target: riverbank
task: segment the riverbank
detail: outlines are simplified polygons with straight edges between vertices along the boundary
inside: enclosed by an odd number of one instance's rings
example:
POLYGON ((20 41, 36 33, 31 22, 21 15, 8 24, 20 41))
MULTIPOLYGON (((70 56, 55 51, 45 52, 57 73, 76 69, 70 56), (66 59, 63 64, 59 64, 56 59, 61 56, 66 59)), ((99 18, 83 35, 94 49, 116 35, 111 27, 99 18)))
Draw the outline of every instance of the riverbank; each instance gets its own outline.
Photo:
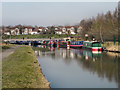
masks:
POLYGON ((2 46, 2 59, 5 59, 6 58, 13 53, 14 53, 15 49, 19 46, 11 45, 6 45, 2 46))
POLYGON ((4 43, 3 42, 0 46, 1 51, 4 52, 6 50, 10 49, 16 45, 9 44, 9 45, 4 43))
POLYGON ((102 48, 103 47, 105 51, 112 52, 120 52, 120 43, 116 42, 114 46, 113 42, 104 42, 106 43, 102 44, 102 48))
MULTIPOLYGON (((3 34, 2 39, 11 39, 9 38, 14 39, 23 39, 24 36, 24 39, 33 39, 46 38, 64 38, 69 36, 69 35, 65 34, 60 34, 62 35, 56 34, 38 34, 36 35, 10 35, 12 36, 8 35, 4 35, 3 34)), ((76 35, 71 34, 70 36, 75 36, 79 36, 79 34, 74 34, 76 35)))
POLYGON ((34 52, 31 47, 27 46, 20 46, 16 48, 15 52, 10 55, 6 58, 2 60, 2 87, 5 88, 49 88, 49 83, 45 78, 41 71, 40 66, 39 68, 39 64, 35 55, 34 52))

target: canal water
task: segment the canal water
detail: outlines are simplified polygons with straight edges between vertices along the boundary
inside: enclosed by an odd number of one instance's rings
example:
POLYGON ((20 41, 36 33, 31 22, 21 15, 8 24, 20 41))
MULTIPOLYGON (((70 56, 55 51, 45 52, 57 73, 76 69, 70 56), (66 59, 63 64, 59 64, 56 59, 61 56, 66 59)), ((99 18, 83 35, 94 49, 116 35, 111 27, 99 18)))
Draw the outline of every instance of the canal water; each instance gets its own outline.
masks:
POLYGON ((67 50, 64 48, 58 48, 60 49, 54 48, 47 48, 44 46, 40 46, 38 47, 34 47, 35 53, 42 69, 42 71, 46 78, 50 83, 50 87, 53 88, 117 88, 119 87, 118 82, 118 58, 117 54, 104 52, 100 53, 93 53, 92 51, 83 49, 73 49, 67 50))

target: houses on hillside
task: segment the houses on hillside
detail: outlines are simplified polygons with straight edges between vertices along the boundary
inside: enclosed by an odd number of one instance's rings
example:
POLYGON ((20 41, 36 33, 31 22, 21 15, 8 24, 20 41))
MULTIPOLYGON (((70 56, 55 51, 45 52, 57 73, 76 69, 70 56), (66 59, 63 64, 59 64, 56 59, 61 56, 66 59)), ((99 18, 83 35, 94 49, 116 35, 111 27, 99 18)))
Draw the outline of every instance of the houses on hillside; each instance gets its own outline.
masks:
POLYGON ((2 31, 2 33, 6 35, 10 35, 11 34, 9 29, 7 28, 3 28, 2 31))
POLYGON ((76 34, 75 31, 75 30, 74 26, 61 26, 57 28, 55 28, 55 33, 58 34, 76 34))
POLYGON ((33 27, 25 27, 22 31, 23 36, 24 35, 31 34, 32 30, 33 32, 33 27))
MULTIPOLYGON (((50 29, 50 27, 36 27, 38 28, 30 26, 27 26, 25 27, 20 28, 22 27, 11 27, 7 28, 9 27, 4 27, 2 28, 3 34, 8 35, 22 35, 20 34, 24 35, 28 35, 29 33, 29 35, 38 34, 51 34, 52 31, 53 33, 54 30, 55 33, 56 34, 60 34, 58 35, 63 34, 76 34, 77 32, 75 32, 75 27, 73 26, 60 26, 56 27, 55 26, 53 31, 53 27, 51 32, 51 27, 50 29)), ((79 33, 81 28, 78 28, 78 31, 79 33)))

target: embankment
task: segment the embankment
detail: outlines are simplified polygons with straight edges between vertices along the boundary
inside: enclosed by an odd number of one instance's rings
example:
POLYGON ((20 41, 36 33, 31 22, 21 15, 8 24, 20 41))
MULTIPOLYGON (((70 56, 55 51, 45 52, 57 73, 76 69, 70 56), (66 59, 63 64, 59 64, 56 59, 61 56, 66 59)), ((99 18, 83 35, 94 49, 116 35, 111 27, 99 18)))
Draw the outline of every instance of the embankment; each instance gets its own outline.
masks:
POLYGON ((3 60, 2 61, 2 88, 49 88, 49 83, 45 78, 41 71, 40 67, 39 66, 39 62, 38 64, 37 59, 34 53, 34 52, 31 47, 27 46, 21 46, 17 47, 14 53, 13 53, 3 60))
POLYGON ((105 51, 112 52, 120 53, 120 43, 117 42, 114 46, 113 43, 114 42, 105 42, 104 45, 101 46, 103 47, 105 51))

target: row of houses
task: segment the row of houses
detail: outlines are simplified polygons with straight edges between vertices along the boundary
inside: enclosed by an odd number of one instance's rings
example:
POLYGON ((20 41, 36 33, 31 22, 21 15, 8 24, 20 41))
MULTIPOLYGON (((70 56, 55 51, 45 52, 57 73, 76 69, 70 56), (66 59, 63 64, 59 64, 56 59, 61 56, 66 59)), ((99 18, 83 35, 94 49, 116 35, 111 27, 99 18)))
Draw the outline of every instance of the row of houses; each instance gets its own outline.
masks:
MULTIPOLYGON (((50 35, 51 31, 51 27, 36 27, 38 28, 30 27, 31 26, 22 28, 16 27, 8 28, 6 27, 2 28, 3 32, 3 34, 8 35, 26 35, 30 34, 31 35, 36 34, 40 34, 49 33, 50 35)), ((82 28, 79 26, 76 31, 74 26, 60 26, 58 27, 54 27, 53 26, 54 30, 52 29, 55 35, 56 34, 74 34, 79 33, 82 28)))

